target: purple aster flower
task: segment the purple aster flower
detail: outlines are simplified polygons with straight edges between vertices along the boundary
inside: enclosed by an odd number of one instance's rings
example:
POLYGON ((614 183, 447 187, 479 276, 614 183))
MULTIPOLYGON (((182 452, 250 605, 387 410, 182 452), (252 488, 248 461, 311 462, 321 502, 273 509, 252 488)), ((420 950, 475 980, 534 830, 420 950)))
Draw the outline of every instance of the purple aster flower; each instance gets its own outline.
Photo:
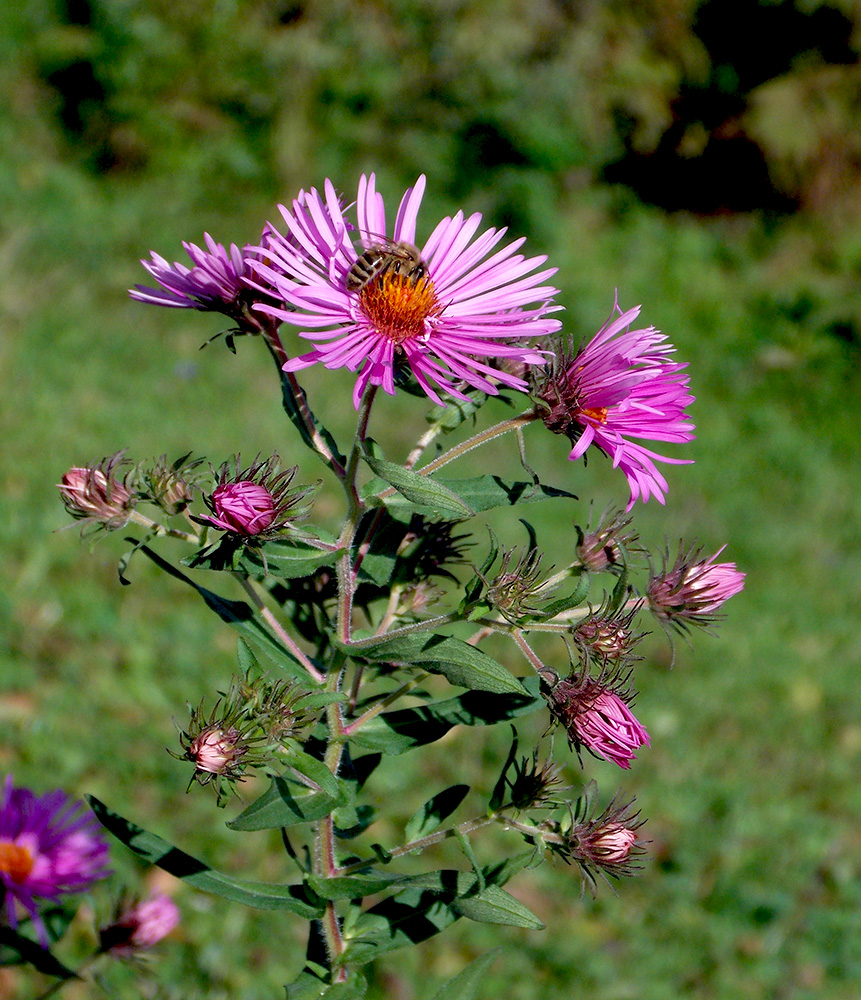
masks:
POLYGON ((16 901, 32 918, 43 946, 48 947, 47 933, 38 911, 37 898, 55 902, 63 895, 84 891, 94 882, 107 876, 108 847, 98 834, 98 823, 92 815, 76 816, 82 805, 59 790, 40 797, 25 788, 14 788, 9 775, 4 783, 0 805, 0 884, 5 902, 5 914, 10 927, 17 927, 16 901))
POLYGON ((719 619, 716 614, 725 602, 743 589, 745 574, 737 570, 736 563, 714 563, 725 547, 724 546, 708 559, 700 559, 701 549, 691 549, 686 553, 681 545, 674 565, 670 568, 665 555, 663 572, 651 576, 646 592, 650 608, 659 620, 682 631, 692 625, 706 627, 719 619))
POLYGON ((464 385, 497 395, 499 385, 525 390, 527 381, 503 367, 502 361, 544 365, 545 354, 526 343, 556 331, 560 324, 547 316, 558 308, 550 302, 557 289, 541 283, 555 274, 555 269, 537 270, 547 258, 517 254, 522 238, 491 253, 506 231, 489 229, 474 239, 482 216, 459 214, 441 221, 421 248, 415 246, 417 217, 425 186, 424 175, 403 196, 389 237, 383 200, 372 175, 360 178, 356 208, 358 227, 347 222, 332 183, 325 181, 324 193, 302 191, 290 210, 280 206, 289 233, 286 238, 276 233, 261 251, 268 261, 250 259, 245 263, 275 289, 289 309, 263 304, 256 308, 300 328, 300 336, 315 342, 315 350, 289 361, 283 368, 294 372, 319 362, 328 368, 359 371, 352 398, 356 407, 369 383, 394 394, 396 369, 406 366, 429 398, 440 403, 438 389, 462 399, 464 385))
POLYGON ((681 443, 692 440, 694 427, 684 409, 695 400, 688 392, 688 377, 680 373, 687 365, 668 360, 675 348, 653 327, 630 330, 640 311, 639 306, 622 313, 616 304, 617 317, 609 319, 593 339, 576 353, 563 353, 535 391, 546 409, 542 416, 547 427, 555 433, 565 434, 575 443, 568 459, 578 460, 592 444, 612 459, 614 467, 621 467, 632 491, 628 511, 639 497, 645 502, 652 494, 662 504, 668 485, 654 463, 688 464, 690 460, 671 458, 657 453, 630 439, 640 439, 681 443))
MULTIPOLYGON (((252 291, 247 280, 253 276, 245 257, 255 251, 248 246, 240 250, 235 243, 228 250, 205 232, 206 250, 192 243, 182 243, 193 264, 190 268, 178 262, 171 264, 164 258, 152 251, 152 262, 141 260, 142 265, 162 287, 158 290, 138 284, 128 292, 132 298, 144 303, 175 308, 185 308, 221 313, 236 321, 244 332, 255 332, 260 330, 260 319, 249 310, 255 302, 264 301, 270 303, 278 301, 258 281, 252 291)), ((270 232, 264 230, 260 252, 265 253, 270 232)))

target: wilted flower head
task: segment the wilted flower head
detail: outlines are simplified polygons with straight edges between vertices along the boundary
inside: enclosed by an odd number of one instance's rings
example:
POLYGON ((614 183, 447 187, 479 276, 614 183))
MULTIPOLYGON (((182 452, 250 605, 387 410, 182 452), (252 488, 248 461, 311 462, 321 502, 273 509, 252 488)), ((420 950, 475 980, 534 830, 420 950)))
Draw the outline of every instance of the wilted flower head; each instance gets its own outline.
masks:
POLYGON ((302 500, 311 492, 310 488, 290 489, 290 484, 297 470, 295 466, 280 472, 280 457, 276 453, 265 461, 258 461, 242 471, 238 456, 233 464, 225 462, 218 473, 218 484, 212 493, 203 497, 214 516, 197 519, 202 523, 212 525, 241 539, 258 541, 275 536, 307 513, 307 508, 300 506, 302 500))
POLYGON ((121 451, 85 467, 73 467, 63 476, 58 488, 63 502, 70 515, 76 519, 84 521, 98 529, 113 530, 124 527, 138 501, 128 472, 121 480, 117 475, 117 470, 128 464, 121 451))
POLYGON ((647 633, 633 631, 633 624, 642 606, 642 601, 638 601, 632 608, 611 610, 611 600, 606 601, 572 628, 572 636, 585 661, 596 660, 605 665, 615 663, 622 667, 641 657, 634 656, 634 649, 647 633))
POLYGON ((199 476, 197 469, 202 460, 198 459, 189 461, 190 452, 170 464, 164 454, 150 466, 138 465, 136 480, 141 499, 146 499, 162 508, 168 515, 175 515, 185 510, 192 499, 192 488, 199 476))
POLYGON ((683 443, 693 439, 693 426, 684 410, 695 398, 689 394, 687 376, 680 374, 686 365, 668 360, 675 348, 653 327, 630 330, 630 326, 639 315, 640 306, 622 313, 616 305, 614 311, 620 314, 610 319, 587 345, 574 353, 563 352, 546 376, 538 381, 536 396, 544 408, 543 421, 552 432, 566 435, 575 444, 568 458, 573 461, 584 455, 592 443, 612 460, 614 467, 620 467, 628 480, 631 494, 628 510, 639 497, 645 502, 652 495, 663 504, 667 484, 654 462, 659 461, 680 465, 691 461, 659 455, 630 439, 683 443))
POLYGON ((632 522, 632 516, 608 507, 602 515, 596 528, 592 530, 590 525, 584 530, 578 525, 574 525, 578 535, 578 543, 575 551, 580 564, 593 573, 620 568, 627 562, 623 553, 629 554, 633 551, 639 551, 638 537, 635 531, 627 530, 632 522))
POLYGON ((573 861, 579 865, 584 884, 588 884, 594 896, 597 888, 596 875, 615 878, 630 876, 639 868, 637 861, 643 852, 638 831, 646 821, 639 818, 639 811, 632 811, 633 801, 617 806, 615 798, 601 814, 594 813, 593 804, 598 788, 591 782, 585 793, 571 812, 571 826, 563 835, 562 842, 556 849, 567 861, 573 861))
POLYGON ((236 322, 241 333, 259 333, 261 326, 260 316, 251 311, 251 306, 259 302, 275 303, 279 301, 256 283, 255 289, 250 288, 247 279, 253 275, 248 265, 258 252, 248 246, 241 250, 233 243, 228 250, 221 244, 215 242, 209 234, 203 234, 207 250, 191 243, 182 243, 192 262, 191 268, 177 262, 171 264, 153 251, 151 263, 142 259, 143 266, 162 287, 158 290, 139 285, 129 291, 131 298, 144 303, 177 308, 187 308, 224 314, 236 322))
POLYGON ((9 775, 3 785, 0 803, 0 885, 5 904, 5 916, 9 926, 17 928, 18 916, 15 905, 19 903, 32 919, 43 947, 48 947, 47 933, 38 911, 38 899, 56 903, 62 895, 80 893, 108 874, 108 846, 98 833, 98 823, 92 815, 77 815, 83 806, 58 790, 39 797, 27 789, 14 787, 9 775))
POLYGON ((511 562, 516 550, 507 550, 503 552, 500 569, 496 576, 488 583, 484 598, 493 610, 497 611, 508 621, 516 623, 531 615, 538 613, 539 606, 535 603, 540 594, 542 598, 549 595, 552 588, 544 587, 545 577, 541 570, 542 555, 535 547, 522 550, 516 564, 511 562))
POLYGON ((633 700, 633 693, 625 687, 627 676, 613 673, 597 678, 591 677, 585 668, 565 679, 557 679, 553 682, 545 681, 542 685, 542 692, 553 715, 565 729, 571 744, 579 754, 583 746, 595 756, 614 763, 624 769, 629 769, 640 746, 650 746, 650 736, 633 714, 629 707, 633 700))
POLYGON ((124 958, 132 957, 154 946, 172 931, 179 924, 180 916, 178 908, 171 898, 163 894, 156 894, 132 906, 121 910, 111 924, 100 931, 100 951, 124 958))
POLYGON ((462 213, 441 221, 422 248, 416 247, 416 221, 425 186, 424 175, 403 195, 389 239, 384 204, 373 175, 360 177, 356 207, 358 248, 349 234, 355 227, 345 219, 339 198, 328 179, 323 191, 301 192, 291 209, 280 206, 288 232, 287 238, 274 234, 264 249, 268 262, 249 260, 248 264, 281 295, 289 308, 261 304, 259 310, 300 328, 300 336, 315 341, 315 350, 287 362, 284 370, 295 371, 319 362, 329 369, 343 368, 359 373, 352 396, 356 408, 369 384, 394 394, 396 369, 405 365, 430 399, 440 403, 439 390, 464 399, 463 384, 497 395, 499 385, 525 390, 527 381, 488 362, 511 359, 529 364, 544 364, 546 356, 526 343, 558 330, 559 323, 547 316, 557 308, 549 302, 557 289, 544 284, 556 269, 537 270, 547 258, 518 255, 521 238, 488 256, 505 234, 492 228, 473 240, 481 219, 479 213, 465 219, 462 213))
POLYGON ((743 589, 745 574, 737 570, 735 563, 715 563, 725 546, 708 559, 700 559, 701 548, 692 548, 685 552, 682 544, 672 569, 668 565, 669 559, 665 554, 663 571, 651 577, 646 592, 650 608, 660 621, 681 631, 693 626, 705 627, 720 619, 717 613, 724 602, 743 589))
POLYGON ((509 801, 516 808, 522 810, 553 807, 559 804, 557 796, 564 788, 560 767, 549 758, 539 763, 537 747, 530 758, 522 758, 514 761, 514 776, 507 782, 509 790, 509 801))

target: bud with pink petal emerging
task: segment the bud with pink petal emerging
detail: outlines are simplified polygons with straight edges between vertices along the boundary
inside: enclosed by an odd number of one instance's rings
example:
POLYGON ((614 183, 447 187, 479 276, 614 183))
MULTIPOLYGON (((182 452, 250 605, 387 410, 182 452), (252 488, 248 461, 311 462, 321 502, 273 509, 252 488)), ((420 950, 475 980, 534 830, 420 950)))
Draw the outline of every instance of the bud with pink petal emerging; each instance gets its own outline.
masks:
POLYGON ((541 687, 553 715, 565 728, 569 741, 578 753, 584 747, 595 756, 612 762, 624 769, 629 769, 640 746, 650 746, 649 734, 629 709, 634 695, 624 687, 624 679, 618 676, 602 679, 589 677, 585 670, 541 687))
POLYGON ((575 524, 579 540, 575 550, 577 558, 581 565, 593 573, 622 568, 626 563, 626 554, 642 551, 636 532, 627 530, 632 521, 632 516, 607 508, 602 515, 599 523, 593 531, 588 524, 585 531, 575 524))
POLYGON ((276 453, 264 462, 257 462, 241 471, 238 456, 231 468, 231 463, 224 463, 219 472, 217 485, 212 494, 203 498, 213 515, 197 519, 202 523, 216 526, 241 541, 261 541, 275 536, 306 514, 308 508, 299 506, 300 502, 311 492, 310 488, 290 489, 290 484, 296 472, 297 466, 280 472, 280 459, 276 453))
POLYGON ((179 924, 180 914, 175 903, 165 894, 157 894, 121 912, 112 924, 100 931, 100 951, 120 957, 131 957, 154 946, 172 931, 179 924))
POLYGON ((690 549, 685 553, 681 545, 674 565, 670 569, 666 555, 662 573, 652 575, 646 590, 649 606, 659 621, 682 632, 693 626, 708 627, 721 617, 716 614, 725 602, 743 589, 745 574, 737 570, 735 563, 714 563, 724 547, 707 559, 699 559, 701 549, 690 549))
POLYGON ((120 452, 84 467, 73 467, 64 474, 58 488, 66 509, 73 518, 84 521, 98 529, 115 530, 124 526, 128 521, 138 499, 132 489, 128 474, 122 480, 116 476, 116 470, 127 463, 120 452))
POLYGON ((617 878, 633 875, 639 866, 636 862, 643 852, 638 831, 645 821, 639 818, 639 811, 632 811, 633 801, 617 807, 615 798, 602 813, 596 815, 593 804, 597 789, 592 783, 572 814, 572 825, 566 836, 565 852, 566 860, 573 860, 579 865, 585 883, 589 884, 594 894, 596 886, 596 875, 617 878))

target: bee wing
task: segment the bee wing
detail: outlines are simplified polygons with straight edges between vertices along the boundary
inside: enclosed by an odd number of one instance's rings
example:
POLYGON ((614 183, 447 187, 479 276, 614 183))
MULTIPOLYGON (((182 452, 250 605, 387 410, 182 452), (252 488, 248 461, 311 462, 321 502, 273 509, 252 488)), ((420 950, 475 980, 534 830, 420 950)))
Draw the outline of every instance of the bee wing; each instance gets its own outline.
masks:
POLYGON ((364 237, 360 240, 361 248, 360 253, 372 249, 378 250, 387 254, 397 259, 409 261, 413 259, 413 255, 407 247, 402 243, 393 240, 383 235, 378 235, 371 233, 366 233, 364 237))

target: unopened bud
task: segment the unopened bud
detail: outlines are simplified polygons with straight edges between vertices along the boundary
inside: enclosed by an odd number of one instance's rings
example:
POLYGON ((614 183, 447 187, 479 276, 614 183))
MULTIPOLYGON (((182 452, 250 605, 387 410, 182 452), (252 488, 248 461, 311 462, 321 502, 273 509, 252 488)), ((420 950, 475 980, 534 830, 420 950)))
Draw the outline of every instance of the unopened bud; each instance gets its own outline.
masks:
POLYGON ((180 913, 175 903, 167 895, 157 894, 120 913, 112 924, 100 931, 100 951, 122 957, 129 957, 153 947, 176 927, 180 919, 180 913))

